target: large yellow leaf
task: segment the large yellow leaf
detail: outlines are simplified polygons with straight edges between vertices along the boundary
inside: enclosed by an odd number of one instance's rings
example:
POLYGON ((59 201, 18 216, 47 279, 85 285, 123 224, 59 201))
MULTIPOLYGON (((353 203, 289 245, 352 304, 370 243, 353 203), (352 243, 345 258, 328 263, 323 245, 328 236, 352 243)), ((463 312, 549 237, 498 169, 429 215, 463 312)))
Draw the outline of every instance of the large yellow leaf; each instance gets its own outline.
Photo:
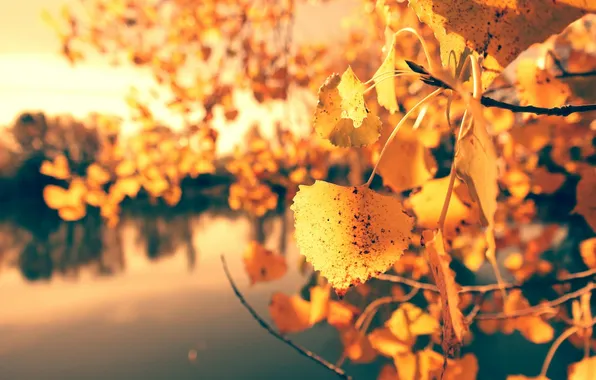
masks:
POLYGON ((483 58, 482 65, 484 69, 482 77, 483 87, 486 89, 505 67, 532 44, 543 41, 553 34, 559 33, 569 24, 589 11, 596 11, 596 2, 587 0, 533 0, 529 1, 509 0, 410 0, 410 4, 422 22, 431 26, 440 45, 442 63, 446 65, 450 59, 458 66, 462 65, 465 55, 472 49, 477 57, 483 58))
POLYGON ((492 140, 483 124, 479 120, 475 120, 473 125, 458 142, 454 162, 455 167, 458 177, 464 181, 468 187, 469 192, 474 201, 480 206, 480 221, 485 226, 493 225, 497 204, 498 187, 497 180, 497 158, 494 145, 492 140))
POLYGON ((425 242, 427 256, 435 282, 440 292, 442 303, 443 337, 443 348, 445 353, 452 354, 454 349, 462 344, 464 335, 467 331, 467 327, 462 314, 458 307, 459 303, 459 297, 458 290, 453 271, 449 268, 450 258, 445 251, 444 246, 443 237, 440 230, 435 231, 425 230, 422 235, 425 242))
MULTIPOLYGON (((410 189, 422 185, 433 177, 437 169, 436 161, 431 153, 423 144, 413 130, 411 125, 404 125, 390 142, 385 151, 383 157, 378 166, 378 172, 382 176, 384 185, 389 186, 393 191, 398 192, 410 189)), ((392 129, 386 127, 381 136, 381 141, 383 144, 389 139, 392 129)))
POLYGON ((401 256, 410 243, 413 218, 405 213, 399 200, 393 197, 379 194, 364 186, 343 187, 322 181, 317 181, 311 186, 300 185, 291 208, 294 212, 296 241, 301 252, 312 265, 326 278, 339 294, 343 293, 352 285, 360 284, 385 271, 401 256))
POLYGON ((319 136, 329 140, 333 145, 344 147, 355 147, 367 145, 375 142, 379 137, 381 125, 380 119, 369 111, 364 102, 364 94, 365 86, 356 76, 350 66, 341 77, 337 74, 329 76, 319 90, 319 97, 313 121, 314 127, 319 136))

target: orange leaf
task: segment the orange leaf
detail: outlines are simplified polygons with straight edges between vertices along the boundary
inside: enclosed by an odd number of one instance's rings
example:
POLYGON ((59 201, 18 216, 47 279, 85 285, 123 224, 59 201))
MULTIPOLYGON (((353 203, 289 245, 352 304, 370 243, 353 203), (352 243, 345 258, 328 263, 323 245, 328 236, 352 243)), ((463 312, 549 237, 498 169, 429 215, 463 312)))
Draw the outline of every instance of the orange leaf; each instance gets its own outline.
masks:
POLYGON ((269 306, 269 311, 274 323, 281 334, 301 332, 311 326, 310 321, 310 310, 311 306, 309 302, 296 295, 290 296, 278 292, 273 294, 269 306))
POLYGON ((459 303, 459 297, 457 285, 455 281, 454 274, 449 267, 450 258, 445 251, 444 246, 443 237, 440 230, 434 231, 427 230, 423 232, 423 237, 425 241, 426 252, 435 282, 440 292, 442 303, 443 335, 443 349, 448 354, 452 354, 463 342, 463 338, 468 329, 461 312, 458 307, 459 303))
POLYGON ((274 281, 284 276, 287 271, 287 266, 285 257, 266 249, 256 241, 252 241, 248 245, 243 256, 244 265, 251 284, 262 282, 274 281))

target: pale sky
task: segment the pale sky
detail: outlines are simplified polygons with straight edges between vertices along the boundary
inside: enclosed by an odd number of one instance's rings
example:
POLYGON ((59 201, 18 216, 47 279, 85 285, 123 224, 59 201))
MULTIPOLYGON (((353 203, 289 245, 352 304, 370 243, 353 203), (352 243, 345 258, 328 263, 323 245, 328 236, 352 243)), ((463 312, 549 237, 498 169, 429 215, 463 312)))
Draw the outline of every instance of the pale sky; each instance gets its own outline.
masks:
MULTIPOLYGON (((73 67, 59 54, 60 44, 53 31, 42 21, 41 12, 45 8, 52 14, 59 14, 60 7, 69 0, 22 0, 18 2, 3 2, 0 6, 0 87, 0 125, 10 124, 20 112, 26 110, 40 110, 50 114, 68 113, 81 118, 91 112, 97 112, 115 114, 126 118, 128 111, 123 98, 131 87, 148 88, 152 82, 149 76, 132 67, 111 67, 99 57, 73 67)), ((340 17, 354 7, 336 2, 329 5, 321 6, 306 5, 297 13, 295 40, 330 39, 341 37, 340 17)), ((241 141, 243 132, 250 124, 250 120, 245 120, 234 127, 234 133, 229 133, 220 144, 220 150, 227 151, 241 141)), ((257 120, 283 111, 279 109, 268 109, 252 110, 248 119, 257 120)), ((169 119, 167 113, 156 112, 167 122, 175 125, 176 121, 169 119)), ((354 0, 344 0, 354 5, 354 0)))

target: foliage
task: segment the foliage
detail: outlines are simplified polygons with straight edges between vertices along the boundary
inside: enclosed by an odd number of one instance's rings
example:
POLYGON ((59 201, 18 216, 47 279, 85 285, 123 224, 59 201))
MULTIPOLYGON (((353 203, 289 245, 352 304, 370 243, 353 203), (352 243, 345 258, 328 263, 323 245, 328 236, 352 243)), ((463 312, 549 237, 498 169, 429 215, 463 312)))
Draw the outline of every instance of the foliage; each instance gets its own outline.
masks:
MULTIPOLYGON (((97 161, 73 173, 72 163, 59 154, 41 165, 41 173, 66 181, 66 188, 50 184, 44 191, 45 202, 67 221, 84 218, 87 205, 98 207, 110 225, 116 225, 121 201, 142 191, 173 206, 180 200, 182 179, 216 171, 215 109, 221 109, 229 122, 239 114, 233 94, 248 90, 258 102, 291 101, 291 94, 301 90, 319 94, 308 136, 298 136, 288 119, 277 124, 277 140, 253 133, 225 166, 235 177, 228 200, 231 207, 259 217, 293 199, 296 242, 315 272, 307 297, 275 293, 268 311, 281 334, 300 332, 322 322, 337 328, 344 350, 338 365, 324 365, 339 375, 343 361, 384 363, 378 378, 476 378, 483 365, 470 349, 475 334, 518 333, 533 344, 553 343, 540 371, 508 378, 546 378, 554 354, 565 339, 585 351, 584 359, 569 366, 569 378, 590 379, 595 345, 590 294, 594 289, 595 180, 594 111, 596 68, 595 25, 593 5, 580 1, 402 1, 364 0, 356 19, 349 22, 346 41, 332 46, 291 44, 293 18, 300 1, 151 1, 96 0, 85 4, 90 18, 85 20, 65 9, 66 26, 54 23, 63 40, 63 52, 73 63, 83 58, 83 46, 148 69, 171 97, 163 101, 189 121, 180 135, 161 127, 137 95, 128 101, 144 131, 126 142, 115 132, 99 145, 97 161), (493 268, 497 284, 460 286, 462 273, 476 273, 487 261, 493 268), (341 162, 351 167, 350 186, 326 182, 330 162, 341 162), (385 281, 394 285, 386 295, 381 292, 385 281), (371 177, 361 185, 364 171, 371 177), (282 188, 282 200, 273 189, 282 188)), ((253 243, 243 256, 251 284, 279 279, 289 268, 283 256, 253 243)))

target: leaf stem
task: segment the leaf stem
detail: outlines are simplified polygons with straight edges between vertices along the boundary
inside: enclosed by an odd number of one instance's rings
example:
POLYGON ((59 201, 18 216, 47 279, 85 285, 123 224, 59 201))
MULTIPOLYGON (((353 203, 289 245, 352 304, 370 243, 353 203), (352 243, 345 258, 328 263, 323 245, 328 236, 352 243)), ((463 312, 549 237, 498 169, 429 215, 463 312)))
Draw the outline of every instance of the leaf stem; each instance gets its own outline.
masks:
POLYGON ((387 140, 385 144, 382 149, 378 159, 368 180, 365 185, 369 187, 376 173, 379 164, 386 150, 390 143, 395 137, 397 133, 401 127, 409 117, 415 110, 441 93, 444 90, 441 88, 434 91, 428 95, 411 108, 402 118, 398 123, 387 140))
POLYGON ((548 353, 543 364, 539 377, 543 377, 546 378, 546 374, 553 358, 560 345, 567 339, 577 332, 581 329, 588 328, 596 324, 596 319, 593 319, 586 324, 576 325, 571 327, 564 331, 555 341, 550 348, 548 353))
POLYGON ((394 75, 405 74, 410 74, 413 72, 406 70, 396 70, 392 71, 387 71, 373 77, 364 83, 366 85, 378 80, 383 77, 388 76, 390 77, 394 75))
MULTIPOLYGON (((438 222, 438 228, 442 231, 444 231, 444 225, 449 206, 452 193, 456 177, 455 166, 454 161, 451 166, 448 186, 447 191, 438 222)), ((464 129, 464 125, 468 123, 468 119, 472 120, 471 119, 466 109, 464 112, 456 140, 454 150, 456 151, 460 138, 461 140, 462 132, 464 129)))
MULTIPOLYGON (((373 89, 380 83, 386 80, 399 77, 406 76, 420 76, 420 74, 413 72, 402 72, 397 74, 393 73, 387 73, 392 75, 379 75, 375 81, 370 87, 366 88, 363 92, 363 94, 365 94, 373 89), (382 79, 377 79, 380 77, 382 79)), ((364 84, 371 82, 369 81, 364 84)))

